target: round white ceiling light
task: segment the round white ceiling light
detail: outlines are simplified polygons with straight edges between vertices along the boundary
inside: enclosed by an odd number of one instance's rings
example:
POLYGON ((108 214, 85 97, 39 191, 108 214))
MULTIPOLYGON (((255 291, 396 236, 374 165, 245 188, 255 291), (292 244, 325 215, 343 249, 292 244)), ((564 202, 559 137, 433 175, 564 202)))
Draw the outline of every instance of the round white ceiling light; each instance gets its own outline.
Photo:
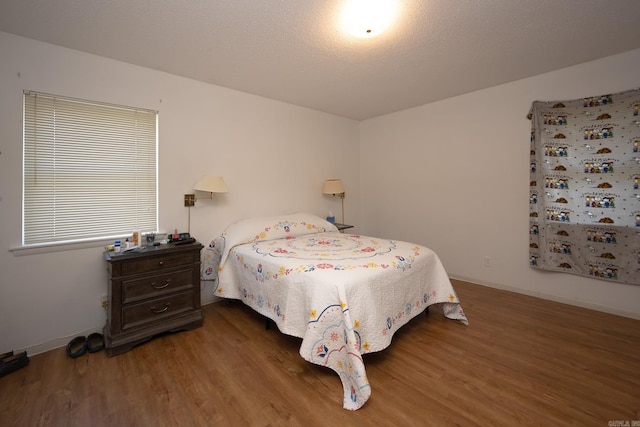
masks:
POLYGON ((398 11, 398 4, 397 0, 346 0, 341 13, 340 22, 341 28, 348 33, 356 37, 363 38, 368 38, 376 36, 384 31, 395 21, 398 11))

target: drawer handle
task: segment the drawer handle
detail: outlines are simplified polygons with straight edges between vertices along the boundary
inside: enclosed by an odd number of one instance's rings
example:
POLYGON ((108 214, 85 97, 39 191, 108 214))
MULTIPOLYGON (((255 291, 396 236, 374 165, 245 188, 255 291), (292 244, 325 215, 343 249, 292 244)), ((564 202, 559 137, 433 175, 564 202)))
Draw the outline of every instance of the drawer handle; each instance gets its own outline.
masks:
POLYGON ((164 312, 167 311, 170 305, 170 303, 165 303, 164 307, 161 309, 156 309, 155 306, 151 307, 150 310, 152 312, 155 314, 159 314, 164 312))
POLYGON ((171 279, 167 279, 163 285, 157 285, 156 282, 152 282, 151 285, 154 289, 163 289, 169 286, 171 279))
POLYGON ((163 267, 162 266, 164 265, 164 261, 162 260, 159 261, 159 266, 163 267))

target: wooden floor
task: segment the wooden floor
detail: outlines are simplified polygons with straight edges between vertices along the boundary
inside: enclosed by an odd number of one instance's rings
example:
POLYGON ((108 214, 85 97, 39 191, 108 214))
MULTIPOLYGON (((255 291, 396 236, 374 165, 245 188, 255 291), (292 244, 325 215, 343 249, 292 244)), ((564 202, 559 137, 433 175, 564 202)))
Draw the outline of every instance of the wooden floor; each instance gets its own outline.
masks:
POLYGON ((6 426, 268 426, 289 425, 322 426, 378 425, 387 426, 608 426, 610 421, 640 421, 640 321, 624 318, 462 282, 453 281, 471 325, 467 326, 444 318, 440 309, 432 308, 430 314, 418 316, 397 333, 389 349, 364 357, 372 392, 370 400, 358 412, 342 410, 342 386, 335 372, 306 362, 298 355, 299 339, 283 335, 276 329, 264 330, 264 319, 236 301, 225 301, 206 306, 204 328, 161 337, 116 357, 107 358, 105 352, 84 355, 76 360, 67 357, 63 348, 31 357, 30 365, 0 379, 0 424, 6 426))

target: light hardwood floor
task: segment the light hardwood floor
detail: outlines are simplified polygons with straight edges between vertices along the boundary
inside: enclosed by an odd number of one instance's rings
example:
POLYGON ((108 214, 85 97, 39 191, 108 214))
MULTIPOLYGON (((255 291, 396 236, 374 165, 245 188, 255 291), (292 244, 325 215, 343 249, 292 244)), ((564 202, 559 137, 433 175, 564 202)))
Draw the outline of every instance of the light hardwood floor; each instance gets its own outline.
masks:
POLYGON ((263 318, 236 301, 223 301, 204 307, 205 321, 203 328, 161 337, 116 357, 107 358, 105 352, 84 355, 77 359, 68 359, 63 348, 31 357, 30 365, 0 379, 0 426, 277 426, 282 425, 343 426, 608 426, 610 421, 640 421, 640 321, 620 317, 458 281, 453 281, 471 325, 467 326, 444 318, 440 309, 432 307, 430 314, 418 316, 396 334, 390 347, 379 353, 364 356, 373 395, 359 411, 342 410, 342 390, 339 378, 333 371, 306 362, 297 354, 301 340, 281 334, 275 327, 265 331, 263 318))

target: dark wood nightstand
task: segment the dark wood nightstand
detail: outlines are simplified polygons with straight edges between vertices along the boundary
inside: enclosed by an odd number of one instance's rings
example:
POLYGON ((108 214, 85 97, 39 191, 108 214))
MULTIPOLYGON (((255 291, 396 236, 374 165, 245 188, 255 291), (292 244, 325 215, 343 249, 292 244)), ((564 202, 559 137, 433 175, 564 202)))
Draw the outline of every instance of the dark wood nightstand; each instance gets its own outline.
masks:
POLYGON ((108 264, 109 282, 107 320, 104 330, 105 346, 108 356, 116 355, 127 351, 161 333, 193 329, 203 325, 200 295, 200 252, 203 247, 199 242, 183 245, 174 245, 146 246, 142 251, 118 253, 105 252, 105 258, 108 264))
POLYGON ((341 232, 347 229, 353 228, 355 226, 351 225, 344 224, 338 223, 334 223, 334 224, 338 229, 341 232))

